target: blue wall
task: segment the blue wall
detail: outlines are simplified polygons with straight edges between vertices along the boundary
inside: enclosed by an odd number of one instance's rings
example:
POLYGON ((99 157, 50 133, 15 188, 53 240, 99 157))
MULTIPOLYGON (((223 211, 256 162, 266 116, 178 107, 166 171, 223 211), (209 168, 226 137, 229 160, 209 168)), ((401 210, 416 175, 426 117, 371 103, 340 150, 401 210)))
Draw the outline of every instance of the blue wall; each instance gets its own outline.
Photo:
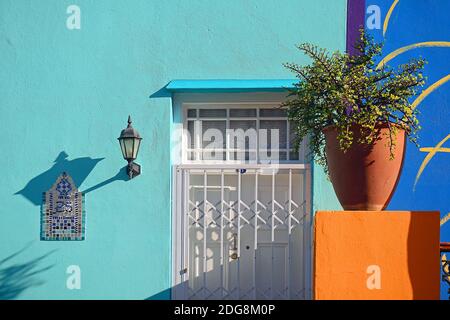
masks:
MULTIPOLYGON (((422 148, 435 148, 450 132, 449 120, 450 116, 450 82, 446 82, 437 87, 417 107, 420 112, 419 118, 422 128, 419 135, 420 149, 411 143, 407 146, 405 162, 399 184, 388 209, 395 210, 440 210, 442 218, 449 215, 450 209, 450 170, 450 154, 445 150, 438 151, 430 160, 415 183, 422 164, 430 151, 422 148)), ((416 48, 402 53, 387 63, 393 66, 403 63, 412 58, 417 58, 421 56, 428 61, 424 71, 427 81, 423 89, 427 89, 436 82, 450 74, 450 33, 448 15, 450 11, 450 2, 446 0, 412 0, 395 2, 391 0, 366 0, 366 5, 378 5, 381 9, 381 29, 374 29, 370 31, 378 41, 385 40, 384 57, 402 47, 424 42, 447 42, 438 46, 428 46, 416 48), (391 13, 383 38, 383 27, 388 11, 392 7, 391 13)), ((445 223, 443 218, 441 228, 441 241, 450 241, 450 221, 445 223)), ((443 284, 441 292, 444 299, 449 297, 444 293, 448 290, 443 284)), ((441 147, 446 148, 450 147, 450 141, 444 143, 441 147)))
MULTIPOLYGON (((170 98, 148 98, 171 80, 179 78, 198 79, 224 78, 245 79, 280 79, 293 77, 281 66, 282 62, 290 61, 305 62, 293 45, 307 41, 335 50, 345 48, 346 0, 293 0, 280 2, 275 0, 187 1, 157 1, 141 0, 119 1, 1 0, 0 5, 0 53, 1 57, 0 90, 1 183, 0 190, 0 298, 56 298, 60 299, 111 298, 142 299, 150 297, 167 298, 170 286, 171 235, 170 212, 170 131, 172 119, 170 98), (39 242, 41 193, 49 188, 62 170, 67 170, 86 195, 87 229, 85 242, 39 242), (128 114, 132 115, 135 126, 144 138, 137 162, 142 165, 143 174, 128 182, 121 169, 124 165, 116 138, 125 126, 128 114), (77 264, 81 269, 81 290, 67 290, 66 285, 66 267, 77 264), (66 9, 73 3, 81 8, 81 30, 66 29, 66 9)), ((323 189, 331 195, 323 198, 324 205, 332 205, 334 196, 318 168, 315 195, 323 189)))

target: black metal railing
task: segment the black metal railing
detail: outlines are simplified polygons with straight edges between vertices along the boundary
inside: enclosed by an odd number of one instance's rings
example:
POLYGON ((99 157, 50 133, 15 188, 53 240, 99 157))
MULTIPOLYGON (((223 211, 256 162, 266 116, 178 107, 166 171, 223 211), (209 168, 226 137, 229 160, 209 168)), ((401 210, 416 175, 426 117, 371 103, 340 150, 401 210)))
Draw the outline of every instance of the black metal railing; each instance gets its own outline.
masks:
POLYGON ((442 281, 449 287, 448 291, 449 299, 450 301, 450 243, 448 242, 444 242, 440 244, 441 259, 442 273, 442 281))

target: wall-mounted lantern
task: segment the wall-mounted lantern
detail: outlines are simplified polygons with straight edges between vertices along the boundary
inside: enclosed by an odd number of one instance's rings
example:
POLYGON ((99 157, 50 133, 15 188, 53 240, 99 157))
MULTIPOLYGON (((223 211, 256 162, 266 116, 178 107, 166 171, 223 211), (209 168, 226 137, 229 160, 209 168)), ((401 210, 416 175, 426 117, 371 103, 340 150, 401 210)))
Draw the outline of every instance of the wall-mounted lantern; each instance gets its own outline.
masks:
POLYGON ((131 124, 131 118, 129 115, 128 120, 128 127, 122 130, 119 138, 118 138, 124 159, 128 161, 127 171, 130 179, 137 176, 141 173, 141 166, 133 162, 137 157, 140 145, 142 139, 139 134, 138 131, 133 128, 131 124))

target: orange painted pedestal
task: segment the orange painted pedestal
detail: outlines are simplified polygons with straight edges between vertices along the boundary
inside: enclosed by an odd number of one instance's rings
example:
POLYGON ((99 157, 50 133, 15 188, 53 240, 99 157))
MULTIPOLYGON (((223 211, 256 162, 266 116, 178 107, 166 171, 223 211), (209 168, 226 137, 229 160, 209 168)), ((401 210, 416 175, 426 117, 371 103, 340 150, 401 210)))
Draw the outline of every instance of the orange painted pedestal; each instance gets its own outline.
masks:
POLYGON ((314 299, 439 299, 440 289, 440 250, 439 245, 440 219, 439 212, 385 211, 318 211, 315 217, 314 252, 314 299))

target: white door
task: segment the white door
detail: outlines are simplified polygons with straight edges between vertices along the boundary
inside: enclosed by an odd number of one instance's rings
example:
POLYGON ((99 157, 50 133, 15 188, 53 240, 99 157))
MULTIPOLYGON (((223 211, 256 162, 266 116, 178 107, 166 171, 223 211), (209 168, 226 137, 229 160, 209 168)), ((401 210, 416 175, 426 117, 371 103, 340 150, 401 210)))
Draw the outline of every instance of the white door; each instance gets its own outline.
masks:
POLYGON ((178 299, 306 299, 310 297, 310 217, 308 188, 309 184, 309 172, 306 165, 290 164, 277 169, 242 165, 234 167, 228 166, 177 166, 175 171, 174 238, 174 279, 173 298, 178 299))

